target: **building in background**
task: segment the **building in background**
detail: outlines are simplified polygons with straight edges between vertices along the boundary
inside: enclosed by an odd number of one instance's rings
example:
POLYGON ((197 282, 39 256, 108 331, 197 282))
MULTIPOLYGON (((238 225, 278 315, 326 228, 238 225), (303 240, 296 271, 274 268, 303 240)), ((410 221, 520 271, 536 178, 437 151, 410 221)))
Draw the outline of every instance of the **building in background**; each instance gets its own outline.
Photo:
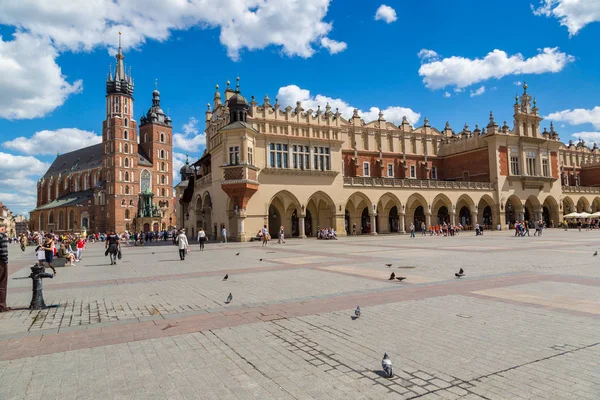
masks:
POLYGON ((29 225, 29 221, 26 216, 20 215, 19 215, 14 218, 15 222, 15 232, 17 236, 22 234, 26 234, 28 233, 29 225))
POLYGON ((490 111, 488 123, 483 129, 476 125, 472 131, 466 123, 460 132, 455 132, 448 122, 441 131, 430 125, 426 117, 422 126, 414 127, 405 119, 398 125, 386 121, 382 112, 376 121, 363 121, 356 110, 349 120, 328 105, 323 108, 304 110, 300 101, 294 107, 281 108, 277 100, 273 105, 267 95, 260 106, 252 97, 250 103, 242 96, 238 82, 236 89, 226 88, 224 101, 218 88, 206 113, 207 149, 202 157, 192 165, 186 164, 181 171, 181 182, 176 188, 179 207, 176 221, 193 235, 202 227, 214 238, 225 226, 231 238, 243 241, 250 240, 265 224, 274 238, 282 225, 287 236, 298 237, 315 236, 319 228, 334 228, 339 235, 406 232, 413 223, 419 230, 421 225, 460 224, 471 228, 476 222, 493 229, 505 228, 516 221, 544 220, 548 224, 557 225, 569 212, 600 212, 600 152, 595 144, 591 149, 584 142, 563 144, 552 124, 542 130, 538 107, 524 84, 522 96, 515 98, 513 128, 505 121, 500 127, 490 111))
POLYGON ((6 231, 9 237, 15 237, 15 219, 13 214, 7 206, 0 202, 0 223, 4 223, 8 225, 6 231))
POLYGON ((157 89, 152 92, 152 105, 140 122, 139 129, 134 117, 134 85, 132 76, 125 68, 120 42, 114 72, 109 72, 106 81, 106 117, 102 126, 102 143, 58 156, 38 183, 37 192, 37 207, 30 213, 34 229, 58 232, 105 232, 112 229, 118 232, 131 231, 157 231, 166 229, 175 219, 172 174, 172 129, 171 120, 161 107, 160 93, 157 89))

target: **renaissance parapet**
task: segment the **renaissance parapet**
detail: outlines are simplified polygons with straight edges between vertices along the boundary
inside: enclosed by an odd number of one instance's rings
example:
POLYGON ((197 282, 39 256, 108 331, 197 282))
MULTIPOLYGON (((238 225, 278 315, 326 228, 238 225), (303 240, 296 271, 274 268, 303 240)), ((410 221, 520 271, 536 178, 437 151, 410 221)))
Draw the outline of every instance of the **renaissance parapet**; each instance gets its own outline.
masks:
POLYGON ((432 180, 404 179, 369 177, 344 177, 344 186, 373 187, 397 187, 401 188, 434 189, 463 190, 482 190, 489 191, 494 189, 493 183, 485 182, 446 181, 432 180))

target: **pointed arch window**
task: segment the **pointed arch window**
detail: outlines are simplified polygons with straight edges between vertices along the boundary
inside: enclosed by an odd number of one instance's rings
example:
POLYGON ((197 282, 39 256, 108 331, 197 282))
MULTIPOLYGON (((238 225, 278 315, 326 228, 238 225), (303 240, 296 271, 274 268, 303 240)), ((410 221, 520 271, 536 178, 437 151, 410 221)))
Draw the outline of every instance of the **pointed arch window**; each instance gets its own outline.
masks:
POLYGON ((129 167, 130 166, 129 159, 130 158, 125 158, 124 164, 125 162, 125 167, 129 167))
POLYGON ((129 210, 125 210, 125 219, 128 220, 130 219, 130 212, 129 210))
POLYGON ((151 175, 149 171, 148 170, 144 170, 141 172, 140 187, 141 192, 144 192, 148 190, 151 190, 151 175))
POLYGON ((161 162, 161 171, 165 171, 165 163, 163 162, 161 162))
POLYGON ((116 97, 114 99, 114 111, 115 113, 119 113, 120 112, 119 103, 119 99, 120 98, 116 97))
POLYGON ((161 133, 160 136, 160 142, 164 143, 165 141, 165 137, 164 133, 161 133))
POLYGON ((164 198, 165 194, 165 189, 163 189, 165 188, 161 189, 161 196, 163 196, 164 198))
POLYGON ((125 206, 126 205, 125 200, 124 198, 121 202, 121 206, 125 206))
POLYGON ((160 157, 161 159, 165 159, 165 152, 164 150, 160 150, 160 157))
POLYGON ((124 121, 124 126, 127 127, 128 127, 128 118, 125 118, 124 121))
POLYGON ((126 143, 125 142, 124 148, 124 152, 128 154, 129 152, 129 145, 126 143))
POLYGON ((129 137, 128 132, 126 129, 124 132, 124 138, 125 140, 129 140, 129 137))
POLYGON ((124 113, 127 114, 128 112, 128 100, 126 97, 124 100, 124 113))
POLYGON ((129 173, 127 170, 125 173, 125 181, 128 182, 129 182, 130 178, 129 180, 129 173))
POLYGON ((130 194, 130 190, 129 186, 125 186, 125 194, 128 195, 130 194))
POLYGON ((163 184, 164 186, 165 182, 165 177, 163 174, 161 177, 161 184, 163 184))
POLYGON ((133 200, 129 200, 129 206, 133 206, 133 200))

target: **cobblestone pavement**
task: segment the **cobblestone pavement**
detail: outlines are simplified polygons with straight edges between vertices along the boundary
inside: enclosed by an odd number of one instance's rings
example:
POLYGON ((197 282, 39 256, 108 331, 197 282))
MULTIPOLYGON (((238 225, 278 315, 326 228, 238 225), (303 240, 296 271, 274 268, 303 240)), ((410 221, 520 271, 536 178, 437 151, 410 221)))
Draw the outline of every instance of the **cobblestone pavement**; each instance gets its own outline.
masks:
MULTIPOLYGON (((39 311, 26 310, 31 294, 31 280, 10 279, 8 303, 18 310, 0 315, 0 399, 459 399, 600 399, 600 258, 591 256, 598 247, 599 232, 546 230, 544 237, 516 238, 505 232, 490 232, 480 238, 468 233, 454 238, 391 236, 344 238, 337 241, 289 240, 287 245, 210 244, 202 254, 195 246, 185 261, 179 261, 176 248, 169 245, 124 248, 124 259, 116 266, 109 266, 101 244, 90 245, 81 264, 59 269, 56 278, 43 280, 46 304, 59 306, 39 311), (381 373, 381 359, 386 351, 393 361, 395 376, 389 380, 381 373), (408 278, 403 282, 387 280, 391 272, 408 278), (467 274, 460 280, 453 275, 461 266, 467 274), (353 310, 360 304, 362 317, 353 319, 353 310), (227 294, 233 293, 233 302, 225 304, 227 294)), ((15 245, 11 249, 11 278, 26 277, 32 253, 21 254, 15 245)))

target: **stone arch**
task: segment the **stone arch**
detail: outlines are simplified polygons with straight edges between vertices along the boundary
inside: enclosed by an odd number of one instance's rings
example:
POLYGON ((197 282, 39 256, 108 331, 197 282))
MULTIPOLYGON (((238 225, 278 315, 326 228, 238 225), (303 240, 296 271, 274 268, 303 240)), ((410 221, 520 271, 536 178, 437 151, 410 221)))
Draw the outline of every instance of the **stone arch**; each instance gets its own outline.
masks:
POLYGON ((48 218, 48 225, 54 225, 55 221, 54 220, 54 212, 52 209, 49 213, 48 218))
POLYGON ((560 221, 560 216, 559 205, 557 201, 551 196, 547 196, 544 200, 542 206, 542 219, 547 227, 552 227, 556 226, 560 221))
POLYGON ((408 229, 405 230, 410 231, 410 224, 414 223, 416 232, 421 230, 421 223, 425 222, 427 226, 428 216, 430 216, 430 206, 422 195, 418 193, 414 193, 407 199, 406 206, 406 224, 408 229))
POLYGON ((533 221, 541 219, 542 208, 540 202, 538 198, 532 195, 527 198, 524 207, 524 211, 523 220, 529 223, 533 221))
POLYGON ((371 233, 371 226, 372 222, 370 216, 374 213, 372 203, 368 196, 361 192, 356 192, 349 196, 346 202, 346 211, 348 215, 348 224, 353 227, 356 223, 356 234, 362 234, 371 233))
MULTIPOLYGON (((273 195, 268 204, 267 214, 268 216, 268 230, 272 238, 277 237, 281 226, 283 226, 285 233, 292 233, 292 217, 295 213, 297 215, 300 208, 300 203, 296 197, 290 192, 286 190, 283 190, 273 195)), ((306 235, 310 235, 309 231, 306 235)))
POLYGON ((562 206, 563 214, 566 215, 577 211, 575 205, 574 201, 569 197, 568 196, 563 198, 561 202, 562 206))
POLYGON ((586 197, 583 196, 579 198, 579 199, 577 202, 577 207, 576 205, 577 211, 578 212, 589 212, 590 210, 590 204, 586 197))
POLYGON ((58 213, 58 223, 57 230, 64 230, 65 226, 65 220, 64 211, 62 210, 61 209, 58 213))
POLYGON ((592 213, 595 213, 600 211, 600 197, 595 197, 592 202, 591 209, 592 207, 592 213))
POLYGON ((478 216, 478 223, 483 224, 485 229, 495 229, 494 225, 499 223, 499 221, 495 215, 494 204, 492 197, 486 194, 481 197, 479 201, 477 206, 478 216))
POLYGON ((450 211, 452 208, 452 203, 450 199, 445 194, 441 193, 435 197, 431 203, 431 209, 432 213, 431 224, 436 225, 442 225, 445 223, 450 223, 450 211))
POLYGON ((331 197, 322 191, 318 191, 310 196, 306 204, 305 229, 305 235, 316 236, 319 228, 335 228, 335 205, 331 197), (309 224, 308 217, 309 213, 311 217, 311 220, 309 224))
POLYGON ((395 232, 399 232, 404 228, 400 226, 400 220, 399 216, 402 209, 402 205, 398 197, 390 192, 387 192, 382 195, 377 203, 377 221, 376 223, 378 232, 388 233, 395 232))
POLYGON ((217 238, 218 236, 217 227, 212 225, 212 207, 213 209, 211 193, 208 191, 206 191, 200 196, 201 200, 201 208, 200 212, 202 217, 201 220, 201 226, 205 231, 205 232, 208 237, 217 238))
POLYGON ((517 220, 521 221, 523 218, 523 206, 519 198, 515 195, 511 195, 506 201, 504 208, 505 210, 505 218, 507 224, 514 224, 517 220))

